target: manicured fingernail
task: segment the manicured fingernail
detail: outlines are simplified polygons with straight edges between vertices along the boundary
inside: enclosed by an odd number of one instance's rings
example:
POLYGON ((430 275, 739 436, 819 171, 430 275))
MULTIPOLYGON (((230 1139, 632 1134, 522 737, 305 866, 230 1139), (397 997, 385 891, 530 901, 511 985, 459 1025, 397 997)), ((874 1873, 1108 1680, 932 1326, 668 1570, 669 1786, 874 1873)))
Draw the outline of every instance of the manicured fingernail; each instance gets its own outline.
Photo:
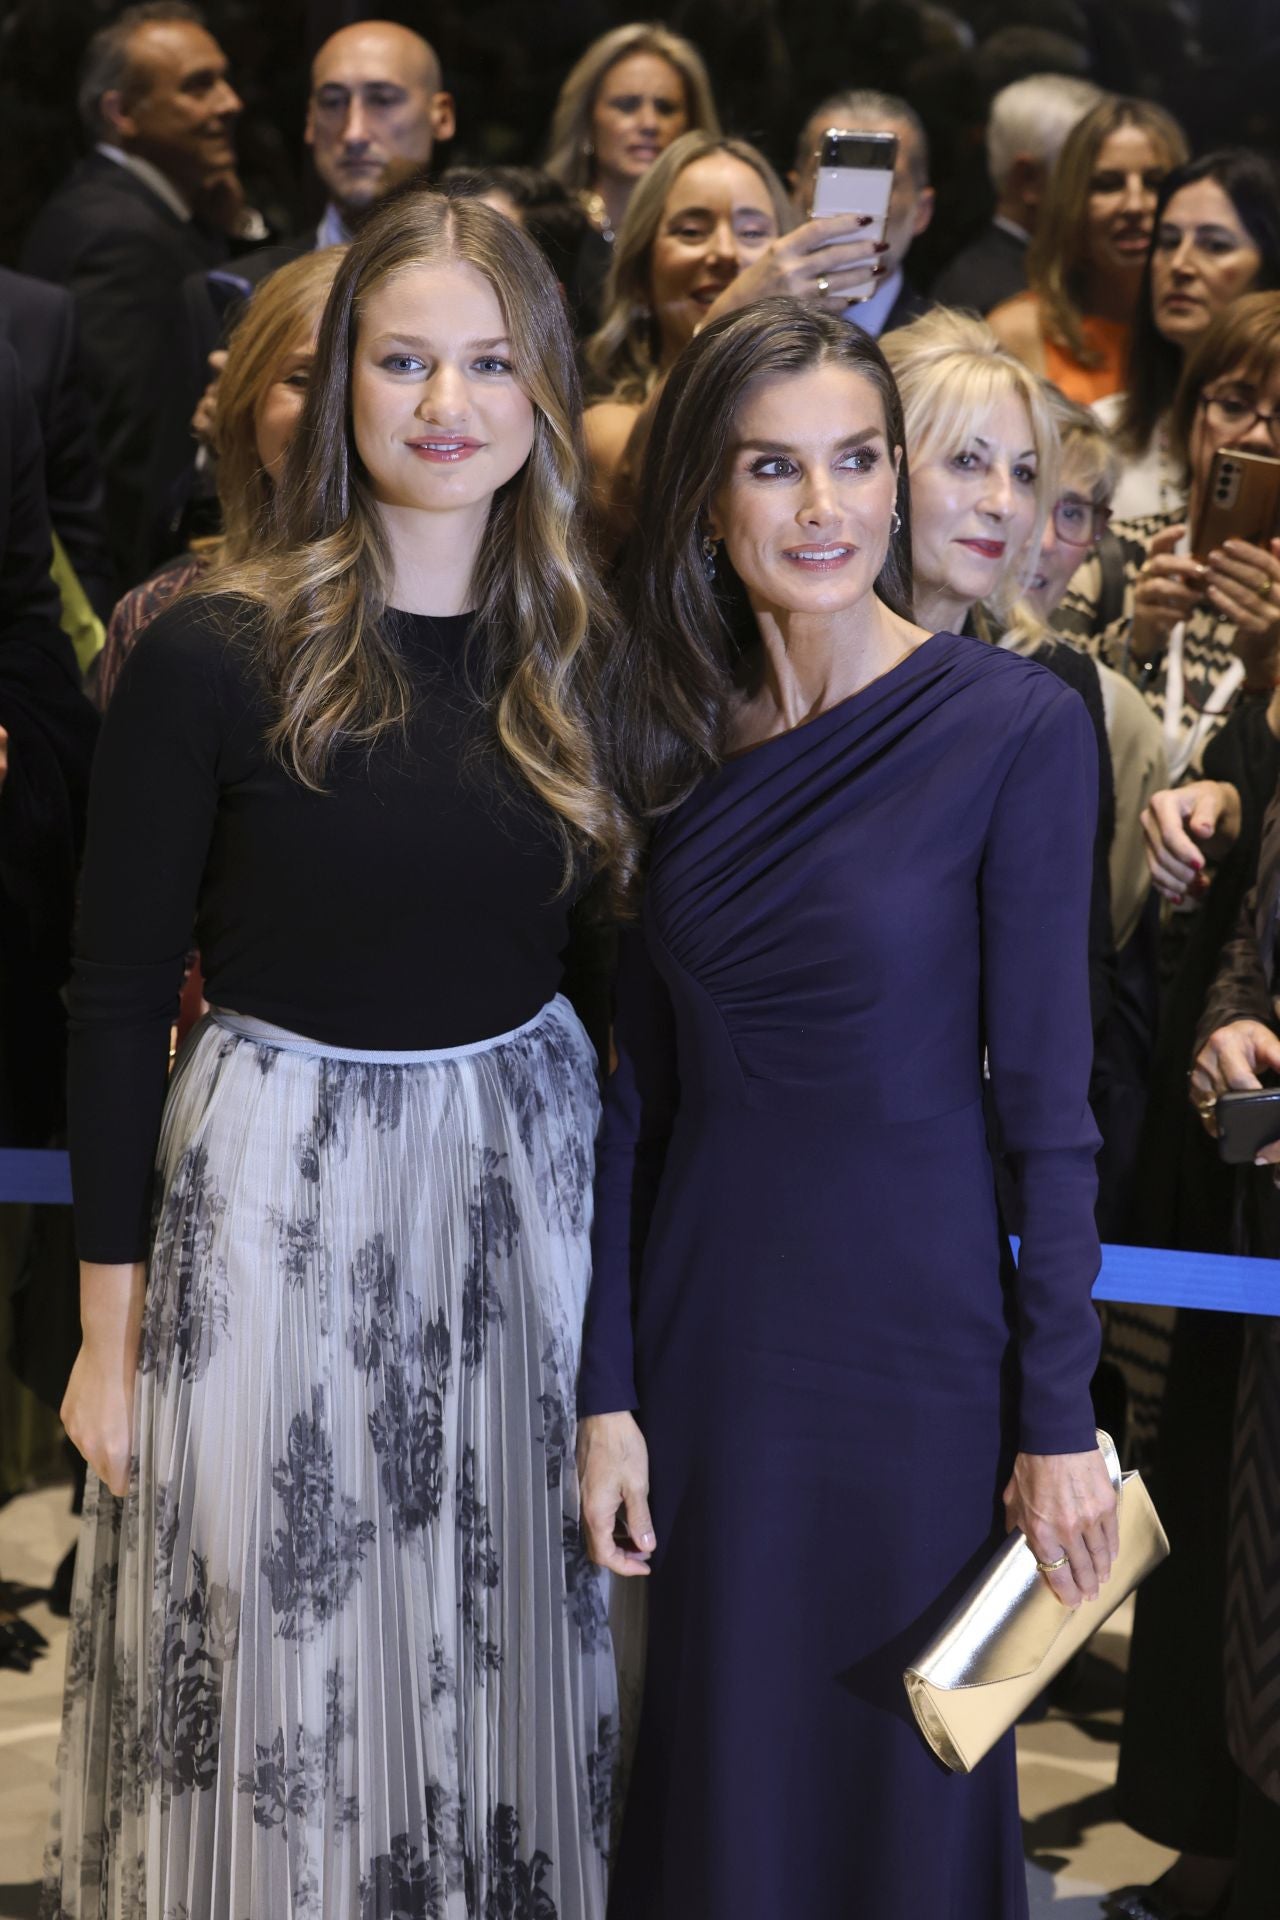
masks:
POLYGON ((881 254, 889 251, 890 244, 885 240, 880 240, 874 244, 874 251, 881 254))
POLYGON ((656 1545, 656 1539, 653 1532, 649 1531, 641 1534, 639 1543, 641 1548, 645 1550, 650 1550, 656 1545))
POLYGON ((885 262, 880 262, 871 269, 871 277, 876 277, 883 276, 887 270, 887 266, 885 262))
POLYGON ((874 224, 875 216, 865 214, 858 216, 858 226, 863 227, 874 224))
POLYGON ((1269 1166, 1271 1164, 1262 1153, 1255 1157, 1254 1166, 1260 1168, 1269 1166))

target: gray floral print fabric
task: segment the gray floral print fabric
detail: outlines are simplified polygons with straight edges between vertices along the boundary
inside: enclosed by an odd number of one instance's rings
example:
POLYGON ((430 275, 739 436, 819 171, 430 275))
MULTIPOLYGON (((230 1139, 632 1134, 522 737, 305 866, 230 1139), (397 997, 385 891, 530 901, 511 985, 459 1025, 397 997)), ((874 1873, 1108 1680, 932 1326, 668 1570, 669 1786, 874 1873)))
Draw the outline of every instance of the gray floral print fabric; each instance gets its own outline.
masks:
POLYGON ((572 1011, 559 999, 513 1036, 437 1054, 359 1059, 217 1012, 193 1035, 173 1077, 160 1146, 155 1229, 137 1387, 135 1469, 128 1498, 117 1502, 90 1476, 72 1617, 55 1820, 42 1911, 57 1920, 603 1920, 619 1718, 606 1586, 583 1552, 573 1458, 573 1394, 586 1289, 597 1100, 592 1052, 572 1011))

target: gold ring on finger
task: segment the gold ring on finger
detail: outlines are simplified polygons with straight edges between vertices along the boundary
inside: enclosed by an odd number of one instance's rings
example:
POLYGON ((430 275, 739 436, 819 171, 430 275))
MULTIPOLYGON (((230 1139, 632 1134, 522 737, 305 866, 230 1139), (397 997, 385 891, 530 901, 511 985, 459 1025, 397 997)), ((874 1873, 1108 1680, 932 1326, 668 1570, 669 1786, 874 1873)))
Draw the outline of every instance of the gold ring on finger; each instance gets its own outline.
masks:
POLYGON ((1257 596, 1265 600, 1270 599, 1273 588, 1273 578, 1268 574, 1263 577, 1263 584, 1256 589, 1257 596))
POLYGON ((819 274, 816 281, 817 290, 820 295, 825 296, 829 290, 829 281, 826 275, 819 274))
POLYGON ((1065 1552, 1056 1559, 1047 1563, 1036 1560, 1036 1566, 1038 1571, 1043 1574, 1051 1573, 1058 1571, 1067 1565, 1069 1556, 1065 1552))

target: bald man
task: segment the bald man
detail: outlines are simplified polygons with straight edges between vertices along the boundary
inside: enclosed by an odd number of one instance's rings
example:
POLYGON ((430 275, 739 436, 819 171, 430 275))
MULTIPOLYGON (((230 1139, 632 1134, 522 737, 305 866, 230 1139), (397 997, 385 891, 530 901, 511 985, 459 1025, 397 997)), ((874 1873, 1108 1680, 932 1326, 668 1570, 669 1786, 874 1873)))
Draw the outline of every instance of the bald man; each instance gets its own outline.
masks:
POLYGON ((282 243, 260 248, 190 278, 184 288, 183 377, 168 408, 156 460, 164 475, 151 559, 176 551, 185 536, 212 526, 212 476, 197 472, 189 421, 209 377, 208 355, 224 343, 225 331, 258 284, 278 267, 314 248, 347 243, 369 209, 400 183, 431 165, 436 145, 454 137, 455 117, 453 97, 443 89, 440 62, 432 46, 411 28, 374 19, 342 28, 322 44, 314 59, 304 138, 328 197, 319 225, 282 243))
POLYGON ((304 137, 330 198, 316 241, 319 245, 344 243, 370 207, 407 177, 429 166, 436 144, 454 137, 455 118, 453 98, 443 90, 439 58, 426 40, 408 28, 385 21, 365 21, 338 30, 316 54, 304 137))

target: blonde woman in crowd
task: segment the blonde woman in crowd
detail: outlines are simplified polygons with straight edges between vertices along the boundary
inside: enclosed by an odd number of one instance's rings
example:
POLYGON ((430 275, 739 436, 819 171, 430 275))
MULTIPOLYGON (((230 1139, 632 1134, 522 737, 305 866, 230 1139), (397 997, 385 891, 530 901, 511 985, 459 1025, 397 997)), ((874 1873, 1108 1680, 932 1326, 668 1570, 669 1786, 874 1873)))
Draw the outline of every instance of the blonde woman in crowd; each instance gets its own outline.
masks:
POLYGON ((634 836, 604 780, 591 686, 609 618, 577 529, 581 474, 574 346, 552 271, 518 226, 479 202, 418 193, 374 212, 338 267, 269 539, 155 620, 126 663, 107 714, 95 773, 73 1001, 71 1136, 84 1334, 62 1415, 91 1468, 73 1604, 56 1838, 47 1866, 46 1906, 71 1920, 234 1916, 508 1912, 533 1899, 563 1920, 603 1920, 618 1699, 603 1587, 580 1538, 572 1404, 585 1292, 597 1094, 593 1051, 558 988, 570 903, 592 873, 627 875, 634 836), (194 919, 212 1005, 165 1087, 169 1023, 194 919))
POLYGON ((630 521, 632 478, 640 445, 631 443, 640 417, 682 349, 708 321, 767 295, 789 293, 832 311, 842 311, 854 293, 876 275, 883 248, 859 236, 859 220, 834 216, 797 225, 784 187, 765 157, 746 142, 690 132, 672 145, 637 190, 621 232, 606 289, 605 317, 585 350, 589 389, 599 397, 586 413, 586 432, 596 508, 615 542, 623 537, 630 521))
POLYGON ((675 138, 692 129, 718 137, 720 128, 710 80, 701 55, 689 41, 656 22, 621 25, 590 44, 563 82, 553 117, 545 170, 575 195, 587 220, 587 229, 567 291, 581 331, 589 332, 597 324, 601 294, 617 238, 637 184, 675 138))
POLYGON ((287 450, 302 411, 323 308, 343 252, 338 247, 315 250, 280 268, 260 284, 236 327, 211 396, 202 406, 212 452, 216 453, 221 535, 170 561, 122 598, 113 612, 98 670, 96 690, 100 706, 108 704, 122 667, 142 631, 158 613, 212 566, 246 561, 267 533, 271 506, 287 450))
POLYGON ((1114 824, 1114 794, 1099 679, 1094 664, 1069 647, 1056 644, 1024 601, 1024 583, 1058 500, 1059 434, 1042 382, 1000 344, 990 326, 975 317, 939 308, 884 338, 883 349, 901 392, 911 484, 912 556, 916 617, 925 627, 975 635, 1033 655, 1080 695, 1088 709, 1098 747, 1097 823, 1090 908, 1090 992, 1095 1034, 1110 1008, 1114 967, 1108 863, 1114 824))
POLYGON ((1069 397, 1087 405, 1124 386, 1131 325, 1152 234, 1157 192, 1166 173, 1187 159, 1186 141, 1175 121, 1160 107, 1140 99, 1110 95, 1083 117, 1068 134, 1050 179, 1028 255, 1028 291, 996 307, 988 317, 996 336, 1037 374, 1046 376, 1069 397))

